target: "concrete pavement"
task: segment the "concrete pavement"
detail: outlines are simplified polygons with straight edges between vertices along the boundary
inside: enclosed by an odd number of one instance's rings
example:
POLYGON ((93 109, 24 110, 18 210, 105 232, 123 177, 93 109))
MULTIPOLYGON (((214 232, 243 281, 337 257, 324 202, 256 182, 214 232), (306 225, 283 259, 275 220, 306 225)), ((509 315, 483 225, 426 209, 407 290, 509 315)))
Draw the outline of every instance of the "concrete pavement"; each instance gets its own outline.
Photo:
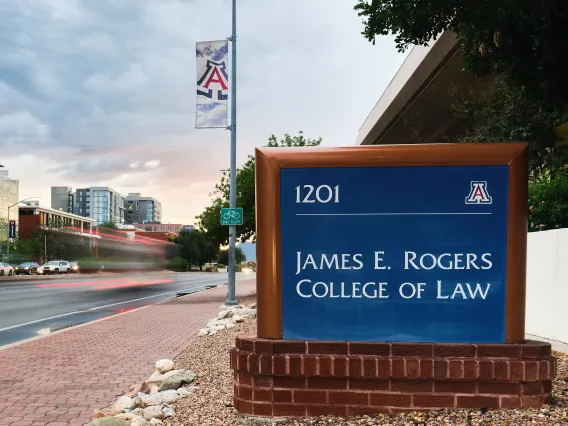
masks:
MULTIPOLYGON (((41 278, 29 278, 17 283, 0 283, 0 346, 60 329, 162 301, 174 297, 179 292, 185 293, 199 290, 206 286, 220 285, 227 283, 227 274, 215 273, 195 273, 151 272, 150 273, 112 274, 84 277, 80 275, 67 276, 57 279, 47 281, 41 278)), ((243 274, 237 274, 238 280, 247 277, 243 274)))
MULTIPOLYGON (((174 358, 195 339, 198 331, 211 318, 219 312, 219 307, 226 299, 228 287, 222 286, 160 303, 120 315, 110 317, 35 340, 0 350, 0 363, 2 370, 0 377, 0 426, 79 426, 89 422, 94 409, 108 407, 133 384, 143 381, 152 373, 155 361, 161 358, 174 358)), ((255 289, 255 279, 237 283, 237 297, 247 296, 255 289)))

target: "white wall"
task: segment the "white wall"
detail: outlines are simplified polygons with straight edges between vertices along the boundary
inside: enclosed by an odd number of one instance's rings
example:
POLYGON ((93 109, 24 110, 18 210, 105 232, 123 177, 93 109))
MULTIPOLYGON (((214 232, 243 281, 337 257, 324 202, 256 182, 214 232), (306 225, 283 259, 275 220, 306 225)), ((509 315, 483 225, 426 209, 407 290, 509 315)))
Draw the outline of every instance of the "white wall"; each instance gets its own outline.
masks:
POLYGON ((527 262, 526 324, 526 334, 568 344, 568 228, 562 229, 528 233, 527 262))

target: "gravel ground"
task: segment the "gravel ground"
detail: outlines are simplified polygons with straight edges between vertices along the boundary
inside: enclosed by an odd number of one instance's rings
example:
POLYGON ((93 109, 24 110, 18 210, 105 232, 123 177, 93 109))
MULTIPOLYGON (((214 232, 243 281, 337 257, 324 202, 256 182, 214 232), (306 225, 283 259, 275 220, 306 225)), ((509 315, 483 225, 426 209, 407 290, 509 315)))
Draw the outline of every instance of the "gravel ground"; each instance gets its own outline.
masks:
MULTIPOLYGON (((167 425, 176 426, 197 425, 201 426, 216 425, 237 425, 237 413, 232 406, 233 394, 233 373, 230 369, 228 352, 234 345, 236 336, 240 334, 254 334, 256 330, 256 320, 248 320, 234 329, 224 330, 217 335, 200 337, 190 348, 176 359, 176 368, 189 368, 198 375, 196 385, 200 387, 195 394, 175 404, 176 417, 165 422, 167 425)), ((558 362, 558 374, 553 389, 553 394, 556 400, 554 404, 546 406, 539 410, 528 409, 522 410, 506 410, 481 412, 477 410, 446 410, 427 413, 413 413, 396 416, 354 417, 348 419, 335 417, 324 417, 287 421, 278 425, 319 426, 340 425, 344 426, 357 425, 395 425, 399 426, 424 425, 438 426, 503 425, 568 425, 568 354, 555 352, 558 362)), ((240 300, 245 304, 253 303, 255 299, 254 296, 240 300)))

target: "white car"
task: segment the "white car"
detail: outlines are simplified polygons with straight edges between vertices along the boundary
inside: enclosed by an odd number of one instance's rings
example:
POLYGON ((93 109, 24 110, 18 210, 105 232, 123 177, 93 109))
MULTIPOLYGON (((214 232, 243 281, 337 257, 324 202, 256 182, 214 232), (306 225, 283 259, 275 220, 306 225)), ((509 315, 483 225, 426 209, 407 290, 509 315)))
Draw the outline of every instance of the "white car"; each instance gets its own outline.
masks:
POLYGON ((53 274, 66 273, 70 272, 71 267, 68 261, 50 261, 38 268, 38 274, 53 274))
POLYGON ((14 273, 14 268, 10 265, 8 263, 0 262, 0 276, 9 275, 7 276, 12 276, 14 273))

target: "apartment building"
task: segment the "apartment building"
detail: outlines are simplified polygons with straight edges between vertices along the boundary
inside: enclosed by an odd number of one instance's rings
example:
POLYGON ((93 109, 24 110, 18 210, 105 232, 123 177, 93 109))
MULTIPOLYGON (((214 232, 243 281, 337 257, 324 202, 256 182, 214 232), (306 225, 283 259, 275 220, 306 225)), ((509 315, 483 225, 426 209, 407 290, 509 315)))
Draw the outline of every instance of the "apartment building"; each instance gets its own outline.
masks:
POLYGON ((74 191, 69 187, 51 187, 51 208, 55 210, 63 211, 84 217, 93 219, 95 226, 108 222, 114 223, 118 225, 124 223, 125 215, 125 197, 111 187, 97 187, 81 188, 74 191))
POLYGON ((162 203, 153 197, 145 197, 138 193, 129 193, 125 198, 125 222, 131 224, 143 224, 151 222, 160 223, 162 220, 162 203))

